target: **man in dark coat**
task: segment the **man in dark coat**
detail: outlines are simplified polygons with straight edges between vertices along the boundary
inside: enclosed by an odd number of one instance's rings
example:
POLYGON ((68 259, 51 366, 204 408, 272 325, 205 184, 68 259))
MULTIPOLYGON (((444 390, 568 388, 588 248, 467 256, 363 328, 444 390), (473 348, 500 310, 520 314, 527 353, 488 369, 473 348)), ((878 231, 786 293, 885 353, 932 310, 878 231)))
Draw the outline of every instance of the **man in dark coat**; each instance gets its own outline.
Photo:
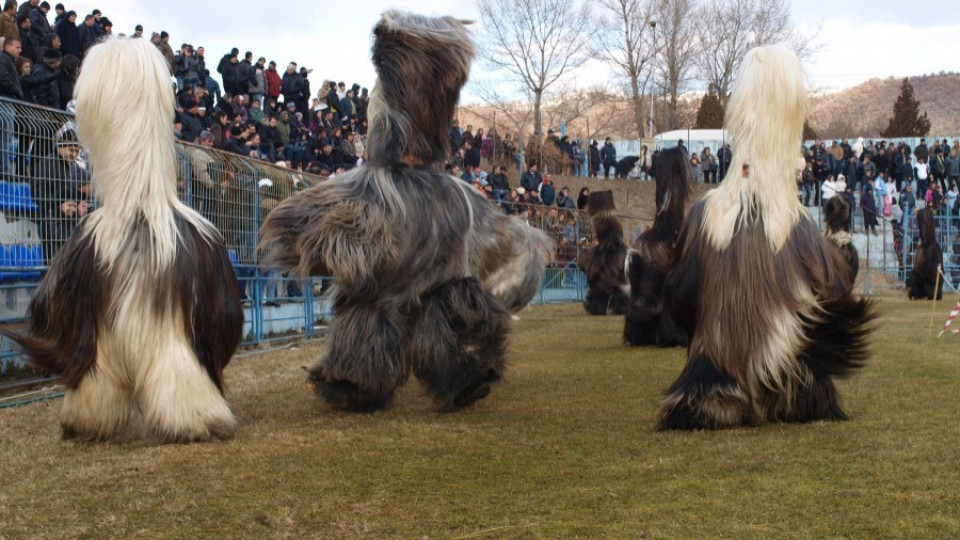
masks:
POLYGON ((91 14, 85 17, 83 25, 78 29, 80 40, 81 55, 85 55, 88 49, 96 43, 97 37, 97 27, 94 16, 91 14))
MULTIPOLYGON (((30 0, 22 3, 19 7, 16 12, 16 16, 30 15, 29 14, 31 10, 36 9, 40 6, 40 0, 30 0)), ((49 3, 46 8, 49 10, 49 3)))
MULTIPOLYGON (((289 104, 296 104, 300 99, 304 88, 302 76, 297 71, 297 67, 295 63, 290 63, 282 79, 281 86, 281 92, 284 98, 284 103, 289 104)), ((306 111, 299 111, 304 113, 306 116, 306 111)))
POLYGON ((82 52, 79 31, 76 25, 77 14, 73 11, 69 11, 56 27, 56 32, 61 41, 61 55, 71 54, 78 57, 82 57, 82 52))
POLYGON ((616 150, 612 143, 612 139, 608 137, 605 141, 604 146, 600 151, 600 156, 604 170, 604 178, 609 179, 609 172, 612 167, 616 173, 617 156, 616 158, 616 150))
POLYGON ((253 60, 253 52, 247 51, 244 56, 244 59, 238 63, 239 69, 239 94, 248 94, 251 81, 254 75, 253 60))
MULTIPOLYGON (((29 10, 28 15, 31 22, 31 32, 33 33, 34 43, 43 44, 47 41, 47 36, 53 31, 47 18, 47 12, 50 10, 48 2, 42 2, 39 7, 35 7, 29 10)), ((25 2, 21 7, 30 5, 25 2)), ((38 61, 40 59, 34 58, 38 61)))
POLYGON ((224 85, 224 90, 225 94, 232 97, 240 94, 241 76, 237 55, 233 54, 226 63, 222 65, 221 73, 224 85))
POLYGON ((19 74, 16 65, 16 61, 19 56, 21 51, 19 40, 6 40, 3 45, 3 49, 0 53, 0 96, 21 100, 23 99, 23 90, 19 74))
POLYGON ((45 79, 54 76, 49 83, 36 86, 33 91, 34 99, 37 104, 52 108, 60 108, 60 97, 59 86, 56 79, 59 78, 59 71, 62 61, 62 55, 55 49, 47 49, 44 54, 43 61, 35 65, 33 69, 32 76, 38 79, 45 79))
POLYGON ((480 166, 481 154, 480 149, 474 145, 474 141, 465 139, 463 144, 465 152, 463 162, 464 168, 471 165, 475 170, 479 170, 480 166))
POLYGON ((39 41, 35 41, 33 33, 31 31, 31 22, 28 16, 18 17, 19 34, 21 45, 21 55, 32 60, 36 58, 36 50, 43 43, 39 41))
POLYGON ((589 150, 589 166, 590 172, 589 176, 594 178, 598 177, 601 160, 601 155, 598 146, 598 141, 593 140, 589 150))

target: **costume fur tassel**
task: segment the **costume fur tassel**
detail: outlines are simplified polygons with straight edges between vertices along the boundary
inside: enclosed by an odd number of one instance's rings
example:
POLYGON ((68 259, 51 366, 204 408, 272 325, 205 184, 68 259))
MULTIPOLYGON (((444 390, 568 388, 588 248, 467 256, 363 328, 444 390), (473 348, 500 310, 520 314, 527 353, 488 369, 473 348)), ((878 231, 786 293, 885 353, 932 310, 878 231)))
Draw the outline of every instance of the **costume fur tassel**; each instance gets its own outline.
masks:
POLYGON ((594 315, 605 315, 609 312, 619 315, 625 314, 629 303, 629 284, 625 271, 625 263, 627 247, 623 237, 623 227, 614 212, 616 210, 612 191, 600 191, 590 193, 586 209, 590 218, 597 244, 582 251, 578 261, 579 267, 585 275, 588 285, 584 306, 587 312, 594 315))
POLYGON ((641 235, 627 256, 627 274, 630 284, 630 303, 625 317, 624 340, 627 345, 655 345, 665 347, 682 346, 687 344, 688 339, 685 331, 676 324, 670 311, 665 309, 663 284, 670 269, 673 265, 676 240, 682 226, 687 200, 693 189, 693 180, 686 152, 681 147, 662 150, 655 159, 654 168, 656 172, 656 214, 653 226, 641 235))
POLYGON ((726 126, 736 144, 731 167, 720 187, 708 193, 692 207, 677 244, 676 264, 668 277, 666 289, 676 321, 691 334, 686 366, 665 397, 658 425, 660 429, 712 429, 748 426, 761 420, 797 422, 846 419, 832 378, 849 374, 868 360, 867 341, 873 310, 869 301, 852 297, 853 277, 842 253, 826 240, 795 195, 795 150, 800 142, 806 110, 806 91, 799 59, 785 47, 773 46, 753 49, 744 60, 727 109, 726 126))
POLYGON ((422 381, 440 411, 458 410, 486 396, 505 371, 505 342, 510 314, 524 307, 539 289, 552 246, 546 235, 503 213, 465 183, 437 170, 449 153, 448 131, 462 86, 466 82, 474 48, 463 22, 449 17, 432 18, 388 10, 374 29, 373 62, 379 75, 369 106, 368 164, 287 199, 270 213, 260 232, 268 263, 304 275, 334 275, 337 283, 330 294, 335 312, 325 353, 308 371, 315 391, 334 406, 352 411, 371 412, 389 406, 397 387, 412 373, 422 381))
POLYGON ((223 372, 240 340, 243 320, 239 289, 220 234, 210 223, 178 200, 175 154, 172 126, 175 102, 166 61, 148 40, 110 39, 90 49, 75 87, 77 128, 81 142, 87 147, 97 195, 103 207, 86 217, 55 256, 28 309, 29 324, 26 336, 3 331, 20 344, 35 366, 58 375, 67 389, 60 418, 64 437, 96 441, 124 441, 143 438, 158 443, 201 441, 232 436, 236 422, 223 395, 223 372))
POLYGON ((943 279, 938 279, 939 270, 943 262, 942 250, 937 240, 933 211, 928 208, 923 208, 917 212, 916 223, 920 236, 920 242, 915 250, 914 266, 909 277, 908 286, 908 295, 910 299, 942 300, 943 279))

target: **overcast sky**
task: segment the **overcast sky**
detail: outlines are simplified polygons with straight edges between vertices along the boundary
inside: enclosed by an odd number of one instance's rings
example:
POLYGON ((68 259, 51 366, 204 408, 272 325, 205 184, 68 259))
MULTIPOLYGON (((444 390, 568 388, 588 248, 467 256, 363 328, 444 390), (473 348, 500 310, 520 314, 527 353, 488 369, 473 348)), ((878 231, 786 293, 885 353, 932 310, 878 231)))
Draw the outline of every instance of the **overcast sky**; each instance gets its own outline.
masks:
MULTIPOLYGON (((310 77, 314 92, 324 77, 371 87, 376 77, 369 60, 370 30, 383 10, 393 8, 479 20, 474 0, 227 0, 84 0, 80 3, 62 2, 82 16, 97 7, 114 22, 114 33, 132 34, 135 24, 144 24, 145 34, 166 29, 171 35, 170 45, 176 50, 182 42, 205 47, 208 67, 214 72, 219 58, 233 47, 275 60, 281 70, 291 60, 315 70, 310 77)), ((811 84, 824 89, 846 88, 875 77, 904 76, 960 69, 955 43, 960 36, 960 13, 955 0, 927 0, 915 5, 892 0, 853 1, 849 0, 790 0, 795 24, 809 32, 819 28, 817 42, 822 48, 806 67, 811 84)), ((578 84, 587 86, 603 75, 594 68, 577 77, 578 84)))

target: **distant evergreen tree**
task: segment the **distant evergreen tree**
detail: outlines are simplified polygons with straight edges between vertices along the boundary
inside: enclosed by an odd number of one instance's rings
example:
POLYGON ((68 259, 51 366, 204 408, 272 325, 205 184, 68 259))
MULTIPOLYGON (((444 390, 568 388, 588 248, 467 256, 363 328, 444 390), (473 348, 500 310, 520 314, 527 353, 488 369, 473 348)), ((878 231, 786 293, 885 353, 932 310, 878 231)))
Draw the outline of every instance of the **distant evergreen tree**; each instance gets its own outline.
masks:
POLYGON ((919 114, 919 101, 914 98, 912 86, 906 77, 901 84, 901 92, 893 108, 893 115, 889 122, 888 127, 880 134, 884 137, 894 138, 899 137, 925 137, 930 131, 930 122, 926 112, 919 114))
POLYGON ((723 123, 725 111, 714 86, 711 84, 707 92, 702 99, 697 115, 695 126, 696 129, 719 129, 723 127, 723 123))
POLYGON ((803 127, 803 133, 802 137, 804 141, 810 140, 814 140, 818 139, 817 132, 811 128, 807 120, 805 120, 803 127))

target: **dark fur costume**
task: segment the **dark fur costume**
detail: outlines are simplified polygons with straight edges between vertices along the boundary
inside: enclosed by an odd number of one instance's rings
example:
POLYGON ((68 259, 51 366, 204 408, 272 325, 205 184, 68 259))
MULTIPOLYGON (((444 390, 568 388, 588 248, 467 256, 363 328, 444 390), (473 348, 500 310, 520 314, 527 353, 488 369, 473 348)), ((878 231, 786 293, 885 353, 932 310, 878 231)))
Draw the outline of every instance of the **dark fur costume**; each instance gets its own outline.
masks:
POLYGON ((450 18, 431 18, 389 11, 374 28, 373 62, 380 76, 367 109, 370 122, 369 163, 285 200, 270 213, 260 232, 268 263, 304 275, 334 275, 337 282, 330 293, 335 312, 325 354, 309 369, 309 378, 318 394, 334 406, 357 412, 371 412, 389 406, 397 387, 412 373, 423 383, 440 411, 457 410, 485 397, 503 374, 505 342, 510 314, 524 307, 539 289, 551 244, 544 234, 503 213, 468 185, 438 171, 438 165, 449 153, 448 131, 461 88, 466 81, 474 50, 463 22, 450 18))
POLYGON ((620 315, 625 314, 629 301, 629 285, 625 273, 626 246, 623 236, 623 228, 618 218, 614 215, 615 207, 612 191, 591 192, 587 205, 587 213, 590 217, 597 244, 583 251, 578 261, 579 266, 586 276, 589 287, 584 302, 584 306, 588 313, 595 315, 605 315, 609 312, 620 315))
POLYGON ((850 205, 846 198, 839 196, 829 198, 825 205, 824 212, 826 227, 826 238, 841 251, 851 271, 851 278, 855 281, 859 270, 859 256, 850 231, 850 205))
POLYGON ((693 181, 686 153, 682 149, 672 148, 659 153, 655 160, 657 170, 661 172, 656 179, 657 212, 653 226, 641 235, 627 257, 631 299, 625 318, 624 340, 627 345, 656 345, 666 347, 686 345, 688 340, 686 332, 676 324, 670 311, 665 309, 663 285, 666 277, 673 264, 676 240, 683 222, 686 202, 693 188, 693 181))
POLYGON ((920 235, 920 243, 916 248, 914 260, 914 267, 909 277, 908 286, 908 295, 910 299, 917 299, 938 300, 942 299, 943 280, 938 278, 940 268, 943 262, 942 250, 936 238, 936 232, 933 212, 927 207, 917 212, 916 222, 920 235))
POLYGON ((781 46, 755 48, 746 56, 728 105, 725 125, 737 143, 730 168, 720 187, 707 193, 691 209, 678 240, 676 263, 666 282, 668 300, 678 323, 690 333, 687 364, 664 398, 658 429, 715 429, 748 426, 761 420, 794 422, 846 419, 832 378, 847 375, 866 362, 869 322, 874 316, 870 301, 853 297, 850 270, 840 251, 831 246, 795 196, 795 151, 806 115, 806 93, 801 66, 795 54, 781 46))
POLYGON ((161 443, 198 441, 232 436, 236 421, 223 397, 223 371, 241 339, 243 316, 239 288, 219 232, 208 222, 177 199, 174 141, 170 128, 174 99, 166 63, 156 48, 144 40, 109 39, 90 49, 76 87, 78 133, 88 149, 101 208, 84 219, 53 259, 28 308, 28 334, 3 332, 21 345, 35 366, 58 375, 67 389, 60 418, 64 437, 96 441, 127 441, 143 437, 161 443))
POLYGON ((635 167, 640 158, 637 156, 627 156, 618 161, 616 167, 617 178, 624 179, 628 178, 629 174, 635 167))

